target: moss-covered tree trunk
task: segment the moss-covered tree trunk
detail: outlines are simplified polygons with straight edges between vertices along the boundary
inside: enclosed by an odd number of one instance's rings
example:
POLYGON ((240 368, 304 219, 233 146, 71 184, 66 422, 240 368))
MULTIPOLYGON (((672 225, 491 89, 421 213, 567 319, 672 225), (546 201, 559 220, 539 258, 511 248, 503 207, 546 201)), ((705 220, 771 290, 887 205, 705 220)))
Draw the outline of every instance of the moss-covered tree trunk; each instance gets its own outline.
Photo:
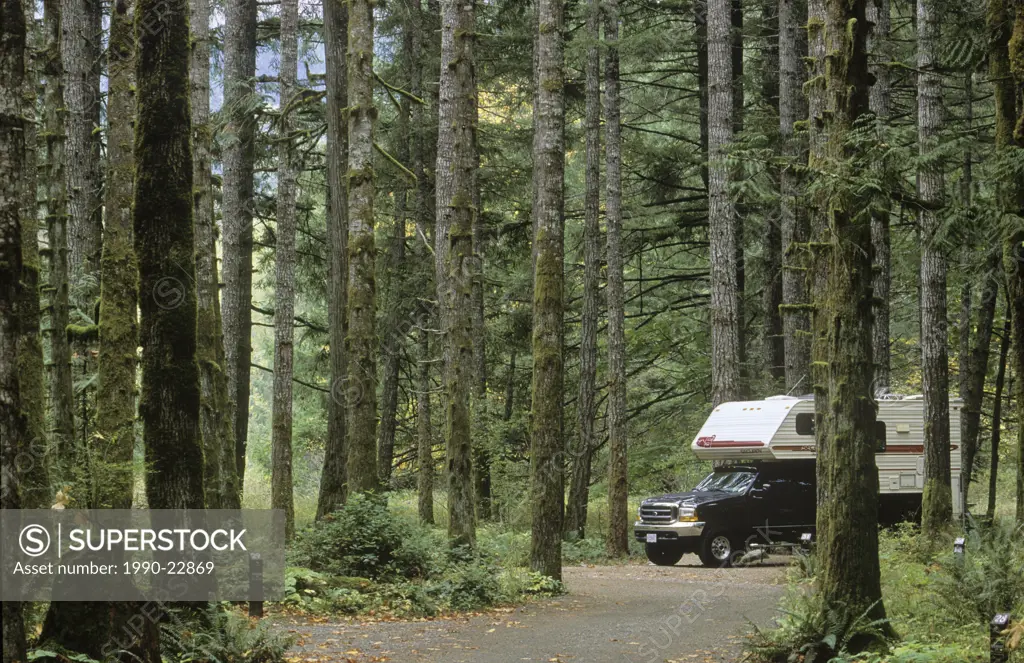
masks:
POLYGON ((727 162, 726 152, 733 139, 734 119, 732 8, 730 0, 708 0, 707 20, 708 30, 708 108, 709 236, 710 240, 712 403, 717 406, 720 402, 740 400, 742 392, 742 309, 739 278, 740 267, 738 259, 741 254, 738 216, 730 196, 731 169, 727 162))
POLYGON ((210 0, 189 0, 192 43, 190 70, 194 192, 193 209, 195 224, 197 296, 198 314, 197 358, 199 364, 202 405, 200 419, 205 455, 205 489, 208 508, 240 508, 240 499, 234 443, 234 424, 227 377, 223 328, 220 300, 220 278, 217 259, 217 229, 214 217, 214 200, 211 168, 213 131, 210 115, 210 69, 211 37, 209 29, 210 0))
MULTIPOLYGON (((68 485, 76 475, 70 469, 77 465, 74 434, 73 393, 70 350, 66 332, 70 319, 67 202, 65 183, 65 127, 63 107, 62 63, 60 50, 61 28, 60 0, 44 0, 44 29, 46 36, 46 54, 44 72, 46 79, 44 103, 45 115, 47 226, 49 250, 49 280, 48 289, 50 378, 49 389, 52 424, 52 450, 55 468, 54 478, 68 485)), ((88 493, 72 488, 84 500, 88 493)))
POLYGON ((64 109, 66 116, 65 170, 68 211, 70 275, 72 283, 80 294, 87 313, 91 314, 92 299, 95 295, 101 252, 101 218, 99 200, 101 184, 98 143, 98 135, 94 131, 99 118, 100 40, 101 34, 94 20, 100 13, 99 0, 61 0, 61 34, 60 47, 63 66, 64 109))
POLYGON ((532 513, 531 568, 555 579, 561 579, 561 542, 564 505, 563 383, 564 245, 564 72, 563 49, 564 6, 562 0, 539 0, 537 4, 538 28, 535 44, 534 67, 535 102, 533 155, 534 235, 533 328, 532 338, 533 358, 531 425, 531 509, 532 513))
MULTIPOLYGON (((485 293, 486 289, 484 272, 485 260, 485 221, 479 172, 481 162, 480 149, 474 148, 475 163, 472 187, 475 210, 472 233, 473 269, 472 294, 472 340, 474 364, 473 373, 473 405, 478 426, 482 431, 487 426, 488 418, 487 384, 488 378, 486 350, 485 293)), ((477 517, 480 522, 492 519, 492 481, 491 470, 493 449, 487 435, 477 435, 473 443, 473 459, 477 517)), ((479 122, 479 91, 474 84, 474 125, 479 122)))
MULTIPOLYGON (((134 173, 133 143, 134 101, 134 51, 133 2, 117 2, 111 16, 108 58, 107 149, 107 171, 105 197, 106 220, 100 267, 101 285, 96 429, 90 441, 90 507, 127 509, 132 507, 134 484, 132 467, 136 395, 136 353, 139 342, 136 315, 138 305, 138 265, 133 244, 132 196, 134 173)), ((43 623, 40 642, 83 653, 94 658, 102 657, 104 644, 139 611, 131 602, 51 602, 43 623)), ((154 651, 151 646, 137 647, 139 653, 154 651)))
POLYGON ((605 36, 609 43, 605 65, 605 113, 607 257, 608 363, 609 402, 608 407, 609 459, 608 477, 609 485, 609 526, 607 542, 609 555, 617 557, 628 555, 629 520, 628 505, 627 409, 627 388, 625 330, 624 260, 622 242, 622 148, 620 118, 619 21, 617 0, 605 2, 605 36))
MULTIPOLYGON (((875 254, 873 289, 876 303, 873 330, 873 355, 875 367, 875 394, 881 394, 889 391, 891 355, 889 343, 891 264, 890 209, 886 197, 879 197, 875 202, 872 223, 872 242, 875 254)), ((875 65, 870 69, 876 80, 869 93, 869 108, 881 126, 890 121, 891 107, 891 77, 888 62, 892 61, 890 39, 891 17, 890 0, 869 0, 867 11, 868 21, 873 24, 869 45, 875 65)))
MULTIPOLYGON (((840 184, 827 188, 817 202, 826 230, 812 247, 815 255, 813 290, 815 343, 815 399, 821 420, 817 435, 819 587, 827 613, 857 617, 867 611, 874 617, 883 617, 878 550, 878 476, 875 464, 875 405, 872 395, 872 270, 871 217, 867 199, 847 185, 862 161, 847 139, 856 121, 868 112, 868 89, 866 0, 826 0, 820 15, 825 59, 823 73, 825 112, 821 116, 824 143, 814 165, 840 184)), ((870 643, 855 641, 851 647, 858 649, 870 643)))
POLYGON ((589 0, 587 5, 586 38, 590 44, 585 57, 585 181, 582 259, 584 266, 579 358, 580 370, 577 394, 577 433, 572 458, 572 471, 564 532, 570 538, 583 538, 585 534, 591 470, 592 451, 594 447, 594 427, 597 410, 597 339, 601 258, 600 242, 601 234, 599 222, 600 210, 601 111, 600 52, 599 46, 601 10, 598 0, 589 0))
POLYGON ((986 519, 991 522, 995 517, 1001 439, 1002 411, 1004 396, 1004 389, 1010 341, 1012 334, 1011 321, 1007 310, 1002 330, 1000 346, 999 360, 994 387, 991 427, 990 460, 988 490, 988 501, 986 511, 986 519))
MULTIPOLYGON (((381 356, 382 360, 380 406, 380 420, 377 443, 378 472, 382 485, 388 487, 393 469, 398 413, 400 367, 405 335, 405 292, 406 222, 409 215, 409 200, 414 191, 404 176, 398 183, 393 194, 394 214, 391 235, 388 242, 387 259, 381 272, 383 301, 382 305, 381 356)), ((412 135, 410 99, 402 97, 396 127, 399 136, 396 157, 401 164, 410 164, 412 135)), ((415 66, 413 34, 409 24, 413 15, 409 13, 404 16, 402 56, 406 81, 402 81, 403 86, 410 86, 410 69, 415 66)))
POLYGON ((433 501, 434 475, 433 439, 431 416, 431 395, 432 387, 430 375, 431 357, 429 343, 431 332, 428 328, 429 316, 423 314, 418 321, 418 344, 416 406, 417 446, 417 491, 418 515, 421 522, 428 524, 434 524, 433 501))
POLYGON ((781 227, 783 328, 785 367, 785 387, 787 392, 806 393, 810 390, 810 319, 805 305, 809 302, 806 267, 808 263, 806 244, 809 238, 810 228, 806 207, 801 200, 802 192, 799 162, 806 159, 806 143, 795 130, 795 124, 805 119, 807 110, 803 89, 807 43, 803 28, 806 18, 806 4, 800 0, 779 0, 779 126, 783 152, 786 162, 780 171, 780 223, 781 227))
POLYGON ((286 538, 290 540, 294 532, 294 508, 292 462, 292 425, 294 357, 294 332, 296 206, 298 173, 300 169, 297 152, 292 141, 293 122, 291 116, 298 91, 297 80, 298 50, 298 0, 284 0, 281 4, 280 25, 279 116, 275 269, 274 358, 272 418, 271 508, 283 510, 285 517, 286 538))
MULTIPOLYGON (((47 462, 48 435, 46 417, 46 388, 44 380, 45 367, 42 343, 40 302, 41 270, 39 245, 38 192, 38 130, 36 120, 38 79, 34 59, 30 56, 34 40, 31 31, 27 31, 23 104, 25 140, 21 221, 22 253, 22 288, 18 312, 21 328, 18 344, 18 367, 21 400, 27 423, 27 455, 23 456, 17 469, 23 508, 47 508, 51 495, 48 481, 47 462)), ((35 6, 24 4, 27 26, 34 20, 35 6)))
POLYGON ((374 201, 375 189, 373 161, 376 112, 373 97, 373 43, 374 27, 373 4, 370 0, 350 0, 348 6, 348 175, 348 282, 347 321, 348 381, 345 386, 348 434, 348 482, 351 493, 373 491, 379 488, 376 451, 376 366, 374 201))
MULTIPOLYGON (((762 307, 764 312, 763 339, 764 374, 771 379, 773 385, 780 386, 785 378, 785 346, 781 308, 783 301, 783 267, 781 217, 781 207, 774 204, 765 209, 762 263, 762 307)), ((761 62, 759 73, 761 77, 760 101, 778 114, 780 110, 779 86, 780 82, 779 57, 779 2, 775 0, 763 0, 760 4, 761 13, 759 43, 761 62)), ((769 172, 774 181, 778 180, 780 172, 777 166, 772 165, 769 172)), ((785 143, 779 142, 777 148, 782 155, 785 143)))
POLYGON ((937 67, 937 52, 940 27, 938 9, 933 0, 917 0, 918 126, 918 147, 922 163, 918 169, 918 195, 922 202, 918 220, 922 239, 920 273, 921 283, 921 334, 925 432, 925 482, 922 506, 922 526, 926 535, 934 537, 951 522, 953 497, 951 493, 948 355, 947 335, 948 331, 946 286, 947 261, 944 251, 940 213, 944 203, 944 180, 941 161, 936 160, 934 151, 940 148, 939 135, 943 115, 941 80, 937 67))
POLYGON ((346 50, 348 13, 342 0, 323 0, 325 42, 327 133, 327 170, 328 182, 326 219, 328 243, 329 268, 328 307, 331 391, 327 401, 328 431, 317 506, 317 520, 344 503, 347 478, 347 446, 345 392, 344 385, 347 375, 345 356, 347 257, 347 199, 345 173, 347 165, 347 131, 344 110, 347 106, 346 50))
POLYGON ((255 122, 251 109, 255 71, 257 8, 257 0, 228 0, 225 7, 224 40, 224 108, 227 122, 224 131, 226 141, 223 154, 222 217, 223 288, 222 304, 226 373, 230 401, 225 416, 232 417, 237 491, 240 496, 244 486, 250 391, 253 218, 253 175, 255 148, 255 122))
MULTIPOLYGON (((1024 149, 1024 111, 1019 112, 1015 103, 1024 91, 1024 10, 1018 1, 1012 8, 1007 0, 991 0, 988 9, 990 37, 990 75, 995 85, 996 117, 996 149, 1009 161, 1021 160, 1020 150, 1024 149)), ((1018 418, 1024 414, 1024 369, 1024 229, 1017 226, 1007 238, 1004 248, 1004 266, 1007 272, 1014 364, 1016 406, 1018 418)), ((1019 181, 1002 182, 1000 200, 1003 213, 1024 215, 1024 185, 1019 181)), ((1024 523, 1024 426, 1018 426, 1018 440, 1016 514, 1017 521, 1024 523)))
POLYGON ((107 174, 105 190, 105 224, 101 268, 99 384, 97 388, 97 418, 93 449, 94 508, 131 508, 133 487, 132 462, 135 438, 136 372, 138 333, 136 314, 138 306, 138 264, 133 244, 132 199, 134 172, 133 146, 134 98, 134 44, 132 2, 115 3, 111 17, 108 65, 108 91, 107 174))
POLYGON ((438 279, 443 339, 445 430, 449 527, 448 534, 452 544, 472 544, 475 539, 475 495, 473 483, 472 450, 473 425, 470 398, 473 387, 473 290, 474 264, 472 229, 475 214, 473 187, 476 167, 474 42, 475 38, 475 0, 444 0, 441 4, 441 60, 438 115, 439 119, 436 178, 436 213, 438 252, 443 258, 443 276, 438 279))
MULTIPOLYGON (((24 192, 23 173, 25 154, 25 124, 22 110, 25 69, 26 29, 24 9, 21 0, 1 0, 0 5, 0 509, 18 509, 22 507, 18 478, 15 471, 18 456, 27 446, 27 422, 22 402, 19 376, 20 302, 22 298, 22 241, 21 216, 24 192)), ((4 601, 2 605, 2 663, 22 662, 26 660, 26 642, 21 603, 4 601)))
MULTIPOLYGON (((406 199, 409 191, 401 187, 395 194, 395 217, 390 239, 388 243, 387 268, 382 270, 385 296, 384 304, 381 357, 382 361, 381 378, 380 423, 377 442, 378 472, 382 485, 387 486, 390 481, 394 462, 396 433, 398 422, 399 387, 402 347, 404 339, 403 290, 402 285, 405 254, 406 199)), ((408 149, 398 149, 396 157, 403 163, 408 163, 408 149)), ((407 114, 404 123, 408 124, 407 114)))
POLYGON ((961 396, 963 400, 961 430, 962 468, 961 486, 965 507, 968 502, 968 496, 978 452, 985 381, 988 374, 990 349, 996 307, 999 294, 1000 280, 996 278, 1001 262, 1001 253, 998 246, 990 250, 984 270, 986 277, 982 287, 977 317, 977 326, 972 345, 968 332, 970 325, 969 313, 967 329, 962 335, 968 338, 969 354, 962 359, 960 370, 965 373, 962 379, 963 392, 961 396))
POLYGON ((142 388, 139 408, 149 472, 145 486, 150 509, 204 509, 203 450, 199 426, 200 396, 196 349, 197 304, 195 286, 191 130, 188 83, 190 46, 187 0, 139 0, 136 9, 136 94, 137 108, 134 150, 136 173, 133 209, 135 247, 139 262, 140 310, 140 344, 142 348, 142 388))

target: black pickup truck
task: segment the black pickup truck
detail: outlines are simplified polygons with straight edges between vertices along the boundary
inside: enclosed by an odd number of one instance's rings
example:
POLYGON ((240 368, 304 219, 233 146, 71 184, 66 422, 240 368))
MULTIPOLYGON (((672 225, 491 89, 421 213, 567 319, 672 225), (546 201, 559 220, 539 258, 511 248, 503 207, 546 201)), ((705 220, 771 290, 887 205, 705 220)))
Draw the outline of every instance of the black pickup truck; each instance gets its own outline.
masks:
POLYGON ((728 566, 755 543, 799 543, 802 534, 815 531, 815 466, 813 460, 719 467, 689 492, 668 494, 646 499, 641 503, 634 529, 636 539, 645 543, 647 556, 655 565, 675 565, 685 553, 697 553, 705 566, 728 566))

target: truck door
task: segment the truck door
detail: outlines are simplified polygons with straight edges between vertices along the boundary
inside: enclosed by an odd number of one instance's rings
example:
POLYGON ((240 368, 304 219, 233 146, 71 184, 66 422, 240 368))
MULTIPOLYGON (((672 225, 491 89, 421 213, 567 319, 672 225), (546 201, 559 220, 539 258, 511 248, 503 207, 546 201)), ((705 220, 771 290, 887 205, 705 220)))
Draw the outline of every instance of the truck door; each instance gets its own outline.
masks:
POLYGON ((788 530, 793 526, 795 505, 790 482, 780 477, 759 475, 748 495, 750 506, 751 525, 758 535, 761 542, 787 540, 788 530))

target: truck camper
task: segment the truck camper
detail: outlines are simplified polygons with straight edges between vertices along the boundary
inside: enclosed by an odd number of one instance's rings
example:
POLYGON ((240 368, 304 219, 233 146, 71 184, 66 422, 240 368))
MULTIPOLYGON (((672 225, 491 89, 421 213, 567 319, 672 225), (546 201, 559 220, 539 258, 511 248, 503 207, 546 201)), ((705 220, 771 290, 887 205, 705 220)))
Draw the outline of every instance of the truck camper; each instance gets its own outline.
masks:
MULTIPOLYGON (((697 553, 705 565, 723 566, 755 543, 767 544, 799 541, 802 534, 815 532, 815 413, 813 396, 773 396, 760 401, 724 402, 714 409, 690 445, 698 459, 713 461, 716 470, 691 491, 648 498, 640 506, 634 532, 637 539, 644 542, 649 559, 656 564, 675 564, 685 552, 697 553)), ((876 426, 876 461, 879 477, 879 521, 884 525, 918 517, 924 485, 924 402, 920 396, 890 396, 879 399, 876 426)), ((949 406, 953 503, 955 515, 962 512, 960 429, 961 400, 952 399, 949 406)))

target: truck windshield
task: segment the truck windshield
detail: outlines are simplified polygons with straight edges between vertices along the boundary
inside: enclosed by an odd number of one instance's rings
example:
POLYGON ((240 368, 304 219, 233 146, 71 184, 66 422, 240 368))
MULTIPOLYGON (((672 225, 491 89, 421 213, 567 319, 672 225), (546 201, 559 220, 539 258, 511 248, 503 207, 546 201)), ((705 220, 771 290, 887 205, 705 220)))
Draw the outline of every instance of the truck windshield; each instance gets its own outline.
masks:
POLYGON ((709 475, 695 487, 694 491, 722 491, 734 493, 743 493, 751 484, 756 476, 753 472, 745 471, 723 471, 713 473, 709 475))

